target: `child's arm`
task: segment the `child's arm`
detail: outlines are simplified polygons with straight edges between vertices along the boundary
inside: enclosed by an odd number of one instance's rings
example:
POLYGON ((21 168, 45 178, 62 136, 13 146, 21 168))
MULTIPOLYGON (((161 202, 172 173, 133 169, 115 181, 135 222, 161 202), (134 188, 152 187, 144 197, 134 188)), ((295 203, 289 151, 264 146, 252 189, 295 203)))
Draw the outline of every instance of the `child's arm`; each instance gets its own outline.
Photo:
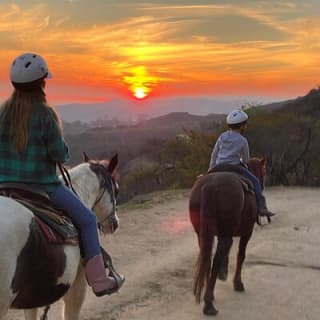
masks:
POLYGON ((250 157, 249 147, 247 139, 245 139, 243 145, 241 157, 242 162, 246 165, 248 164, 250 157))
POLYGON ((216 164, 217 156, 219 151, 220 145, 220 138, 218 138, 217 142, 216 142, 212 152, 209 166, 209 170, 213 168, 216 164))

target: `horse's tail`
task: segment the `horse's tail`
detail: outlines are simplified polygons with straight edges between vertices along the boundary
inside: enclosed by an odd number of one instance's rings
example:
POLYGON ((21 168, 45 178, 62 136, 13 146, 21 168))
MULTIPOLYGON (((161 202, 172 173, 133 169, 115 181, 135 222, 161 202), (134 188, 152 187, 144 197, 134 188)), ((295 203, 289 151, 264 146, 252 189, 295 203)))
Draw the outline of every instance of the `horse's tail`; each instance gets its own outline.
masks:
POLYGON ((199 241, 200 251, 195 265, 194 274, 194 279, 193 290, 197 303, 200 303, 200 301, 205 284, 208 283, 211 271, 212 251, 214 239, 214 234, 213 230, 215 215, 215 205, 216 207, 215 192, 208 186, 203 186, 201 193, 200 220, 199 241))

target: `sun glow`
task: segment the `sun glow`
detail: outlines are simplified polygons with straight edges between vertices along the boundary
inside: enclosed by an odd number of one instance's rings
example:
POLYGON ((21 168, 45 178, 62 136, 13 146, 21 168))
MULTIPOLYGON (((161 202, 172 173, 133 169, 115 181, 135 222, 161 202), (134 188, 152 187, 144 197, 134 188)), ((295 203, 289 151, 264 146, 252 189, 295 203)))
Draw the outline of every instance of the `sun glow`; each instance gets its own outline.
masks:
POLYGON ((140 99, 140 100, 145 98, 151 93, 154 86, 158 83, 158 78, 150 74, 145 66, 136 66, 138 67, 133 67, 129 69, 128 69, 126 74, 123 78, 124 83, 128 85, 129 89, 135 98, 140 99))
POLYGON ((147 95, 145 88, 139 87, 135 89, 134 92, 134 96, 138 99, 142 99, 146 97, 147 95))

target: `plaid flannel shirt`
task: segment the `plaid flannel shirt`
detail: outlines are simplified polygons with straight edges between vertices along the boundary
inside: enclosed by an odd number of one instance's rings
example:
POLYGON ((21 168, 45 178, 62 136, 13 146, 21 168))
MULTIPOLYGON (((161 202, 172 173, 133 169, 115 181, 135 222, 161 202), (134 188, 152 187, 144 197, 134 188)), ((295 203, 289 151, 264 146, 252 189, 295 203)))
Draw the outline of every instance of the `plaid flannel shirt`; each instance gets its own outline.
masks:
POLYGON ((42 105, 36 105, 29 119, 28 132, 28 144, 26 150, 22 152, 17 152, 14 147, 9 134, 10 132, 9 125, 4 121, 0 122, 2 128, 0 136, 0 183, 7 182, 17 182, 30 184, 34 184, 43 188, 48 192, 52 191, 61 184, 56 172, 56 162, 64 163, 69 157, 68 148, 63 138, 58 124, 54 117, 53 112, 49 109, 42 105))

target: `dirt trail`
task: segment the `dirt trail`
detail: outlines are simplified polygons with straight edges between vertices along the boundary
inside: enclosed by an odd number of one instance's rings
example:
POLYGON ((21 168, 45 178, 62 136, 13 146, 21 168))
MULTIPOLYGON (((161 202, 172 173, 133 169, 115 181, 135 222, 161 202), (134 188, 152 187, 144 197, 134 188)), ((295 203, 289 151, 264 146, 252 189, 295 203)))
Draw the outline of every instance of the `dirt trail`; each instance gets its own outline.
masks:
MULTIPOLYGON (((190 320, 207 319, 202 313, 202 307, 195 304, 192 294, 192 275, 193 267, 198 251, 196 238, 189 221, 187 207, 189 194, 185 191, 178 191, 174 193, 156 194, 151 201, 147 201, 133 208, 124 207, 120 208, 121 227, 117 233, 103 240, 105 246, 110 251, 119 270, 125 274, 127 279, 125 285, 119 294, 109 297, 97 298, 89 291, 82 313, 82 320, 122 320, 127 319, 136 320, 190 320)), ((270 209, 278 214, 271 224, 262 227, 256 226, 253 238, 249 243, 243 277, 246 293, 235 293, 232 288, 232 281, 237 243, 235 239, 230 258, 229 279, 225 282, 218 282, 216 289, 216 301, 219 312, 219 319, 236 320, 240 319, 259 320, 320 320, 320 298, 318 293, 320 286, 320 189, 302 188, 288 188, 279 187, 266 189, 266 194, 270 209)), ((57 319, 61 307, 58 302, 49 314, 49 320, 57 319)), ((9 311, 8 320, 21 319, 21 312, 9 311)))

